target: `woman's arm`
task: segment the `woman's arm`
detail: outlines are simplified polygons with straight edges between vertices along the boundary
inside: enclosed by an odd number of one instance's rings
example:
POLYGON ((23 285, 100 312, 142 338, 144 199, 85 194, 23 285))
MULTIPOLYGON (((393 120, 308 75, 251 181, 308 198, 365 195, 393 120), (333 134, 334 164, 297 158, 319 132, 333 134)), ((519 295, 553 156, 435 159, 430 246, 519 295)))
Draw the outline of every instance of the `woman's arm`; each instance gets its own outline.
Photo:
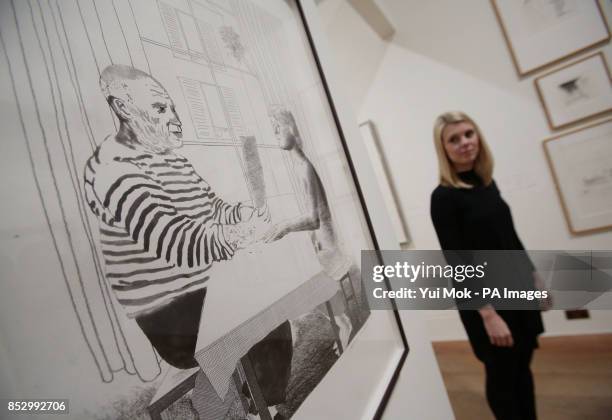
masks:
MULTIPOLYGON (((431 206, 431 216, 442 250, 464 250, 468 252, 445 252, 446 261, 452 265, 470 263, 470 261, 465 261, 468 257, 469 252, 467 248, 461 227, 460 208, 458 204, 458 197, 454 196, 455 191, 439 188, 432 193, 431 206)), ((501 318, 492 305, 485 303, 478 311, 482 318, 484 326, 491 343, 496 346, 509 347, 513 345, 512 335, 505 321, 501 318)), ((482 289, 475 284, 477 279, 470 279, 470 285, 475 289, 482 289)))
POLYGON ((491 305, 488 304, 479 309, 479 314, 481 315, 485 329, 492 345, 503 347, 512 347, 514 343, 512 335, 509 328, 506 323, 491 305))
MULTIPOLYGON (((454 189, 438 187, 431 196, 431 217, 447 264, 454 266, 465 265, 472 265, 474 262, 473 250, 471 250, 467 238, 468 233, 464 232, 463 226, 462 210, 460 202, 462 197, 458 195, 454 189)), ((479 292, 483 286, 476 277, 468 283, 461 283, 462 287, 473 288, 479 292)))
POLYGON ((454 191, 439 187, 432 193, 431 200, 430 212, 433 224, 440 243, 441 249, 446 250, 460 250, 465 248, 465 244, 462 236, 460 216, 460 209, 456 199, 459 197, 454 197, 454 191))

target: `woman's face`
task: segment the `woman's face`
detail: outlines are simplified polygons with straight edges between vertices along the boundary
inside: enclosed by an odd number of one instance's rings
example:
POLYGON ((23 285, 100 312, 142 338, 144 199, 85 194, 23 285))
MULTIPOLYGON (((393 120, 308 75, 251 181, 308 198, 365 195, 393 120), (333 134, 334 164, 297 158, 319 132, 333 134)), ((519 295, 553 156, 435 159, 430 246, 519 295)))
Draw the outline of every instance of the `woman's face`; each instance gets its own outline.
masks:
POLYGON ((465 121, 463 122, 449 124, 445 127, 442 133, 442 139, 443 145, 448 157, 457 171, 464 171, 472 169, 478 155, 480 147, 479 138, 474 125, 469 122, 465 121))

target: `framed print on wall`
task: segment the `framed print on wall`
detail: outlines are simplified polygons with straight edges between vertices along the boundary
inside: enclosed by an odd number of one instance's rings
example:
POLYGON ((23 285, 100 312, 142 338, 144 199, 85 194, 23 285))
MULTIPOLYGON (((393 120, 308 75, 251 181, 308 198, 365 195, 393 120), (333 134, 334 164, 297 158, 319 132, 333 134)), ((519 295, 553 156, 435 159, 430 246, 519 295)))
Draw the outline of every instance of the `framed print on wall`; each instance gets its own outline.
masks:
POLYGON ((22 2, 14 0, 0 4, 0 79, 8 112, 1 117, 6 128, 3 158, 4 192, 16 198, 6 201, 1 233, 0 381, 8 386, 4 398, 69 398, 68 418, 199 419, 244 418, 257 412, 260 419, 380 418, 409 348, 396 311, 369 311, 359 267, 361 249, 378 249, 378 238, 355 169, 354 156, 319 61, 311 23, 316 18, 314 1, 254 0, 143 0, 22 2))
POLYGON ((545 140, 543 145, 569 229, 574 234, 583 234, 612 229, 612 118, 602 122, 582 128, 545 140))
POLYGON ((490 0, 501 26, 519 75, 523 76, 600 44, 607 42, 610 38, 610 33, 597 0, 524 0, 519 1, 511 0, 490 0))
POLYGON ((558 129, 582 121, 604 115, 612 110, 612 82, 607 64, 601 52, 584 58, 580 60, 562 67, 539 77, 534 80, 535 85, 546 114, 551 129, 558 129))
POLYGON ((359 124, 360 131, 364 140, 382 195, 383 195, 388 214, 393 226, 397 242, 399 247, 410 245, 410 238, 399 206, 397 194, 388 171, 386 162, 374 124, 370 120, 359 124))

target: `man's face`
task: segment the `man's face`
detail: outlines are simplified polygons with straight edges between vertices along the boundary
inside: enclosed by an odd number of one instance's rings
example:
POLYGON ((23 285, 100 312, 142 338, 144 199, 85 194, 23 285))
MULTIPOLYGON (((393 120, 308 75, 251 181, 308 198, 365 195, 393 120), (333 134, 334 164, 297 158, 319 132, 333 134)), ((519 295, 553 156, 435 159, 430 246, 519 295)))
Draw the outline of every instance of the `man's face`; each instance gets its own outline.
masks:
POLYGON ((279 143, 279 147, 283 150, 290 150, 294 147, 296 140, 291 126, 287 124, 283 124, 278 122, 274 122, 273 125, 275 135, 279 143))
POLYGON ((130 85, 130 95, 126 104, 131 116, 129 123, 137 138, 140 143, 158 153, 163 153, 175 148, 182 146, 182 126, 173 102, 166 90, 153 79, 146 78, 142 79, 127 81, 130 85))

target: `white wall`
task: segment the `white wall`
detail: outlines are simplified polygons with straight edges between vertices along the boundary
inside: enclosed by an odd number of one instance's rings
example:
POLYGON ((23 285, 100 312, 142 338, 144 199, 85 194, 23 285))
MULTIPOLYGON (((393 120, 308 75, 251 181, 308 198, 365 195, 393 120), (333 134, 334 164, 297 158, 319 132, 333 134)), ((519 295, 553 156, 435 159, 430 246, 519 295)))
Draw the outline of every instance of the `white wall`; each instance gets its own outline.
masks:
POLYGON ((378 36, 348 2, 347 0, 324 0, 319 3, 318 7, 321 24, 329 43, 332 47, 335 66, 341 76, 338 81, 346 95, 349 104, 357 111, 374 79, 377 70, 384 56, 388 43, 382 40, 378 36))
MULTIPOLYGON (((312 22, 313 33, 320 57, 349 147, 366 201, 372 222, 376 230, 379 243, 384 249, 393 246, 395 239, 390 222, 382 203, 382 198, 375 183, 364 145, 358 141, 360 137, 356 122, 355 114, 350 111, 349 100, 354 104, 361 91, 365 94, 368 83, 365 76, 358 84, 353 85, 357 79, 350 80, 348 76, 356 62, 361 61, 368 71, 363 74, 375 71, 379 64, 370 62, 369 52, 375 55, 383 53, 386 45, 377 39, 372 31, 344 0, 326 0, 319 4, 318 14, 320 18, 312 22), (365 51, 366 55, 360 56, 365 44, 357 41, 369 39, 371 43, 365 51), (341 54, 337 52, 346 48, 351 53, 341 54), (355 46, 358 46, 359 54, 355 54, 355 46), (347 32, 340 36, 337 31, 347 32)), ((411 419, 434 420, 453 419, 453 414, 426 330, 422 312, 405 312, 400 315, 410 348, 409 353, 384 414, 384 419, 411 419)))
MULTIPOLYGON (((394 25, 397 33, 379 62, 375 78, 362 102, 355 102, 359 121, 370 119, 376 124, 414 243, 417 249, 438 249, 439 245, 429 215, 429 195, 437 183, 437 166, 431 131, 435 117, 446 110, 461 109, 472 115, 481 126, 496 158, 495 176, 504 197, 511 206, 517 230, 528 249, 612 249, 612 232, 576 237, 569 234, 540 142, 551 135, 533 85, 533 77, 519 79, 489 0, 438 0, 422 1, 378 0, 377 2, 394 25)), ((612 331, 612 311, 592 311, 590 320, 565 320, 563 312, 545 313, 546 333, 553 335, 612 331)), ((428 332, 434 340, 466 338, 456 313, 448 312, 428 312, 428 332)), ((333 42, 338 38, 333 34, 339 27, 328 25, 329 37, 335 50, 344 50, 343 56, 360 57, 370 68, 376 56, 365 58, 359 46, 333 42)), ((349 72, 353 61, 347 59, 338 63, 339 69, 349 72)), ((607 15, 612 16, 612 3, 605 1, 602 5, 607 15)), ((350 85, 351 80, 345 79, 346 91, 364 87, 350 85)), ((612 56, 612 46, 608 45, 602 49, 608 58, 612 56)), ((357 24, 347 29, 360 30, 357 24)), ((351 39, 346 32, 343 39, 351 39)))

